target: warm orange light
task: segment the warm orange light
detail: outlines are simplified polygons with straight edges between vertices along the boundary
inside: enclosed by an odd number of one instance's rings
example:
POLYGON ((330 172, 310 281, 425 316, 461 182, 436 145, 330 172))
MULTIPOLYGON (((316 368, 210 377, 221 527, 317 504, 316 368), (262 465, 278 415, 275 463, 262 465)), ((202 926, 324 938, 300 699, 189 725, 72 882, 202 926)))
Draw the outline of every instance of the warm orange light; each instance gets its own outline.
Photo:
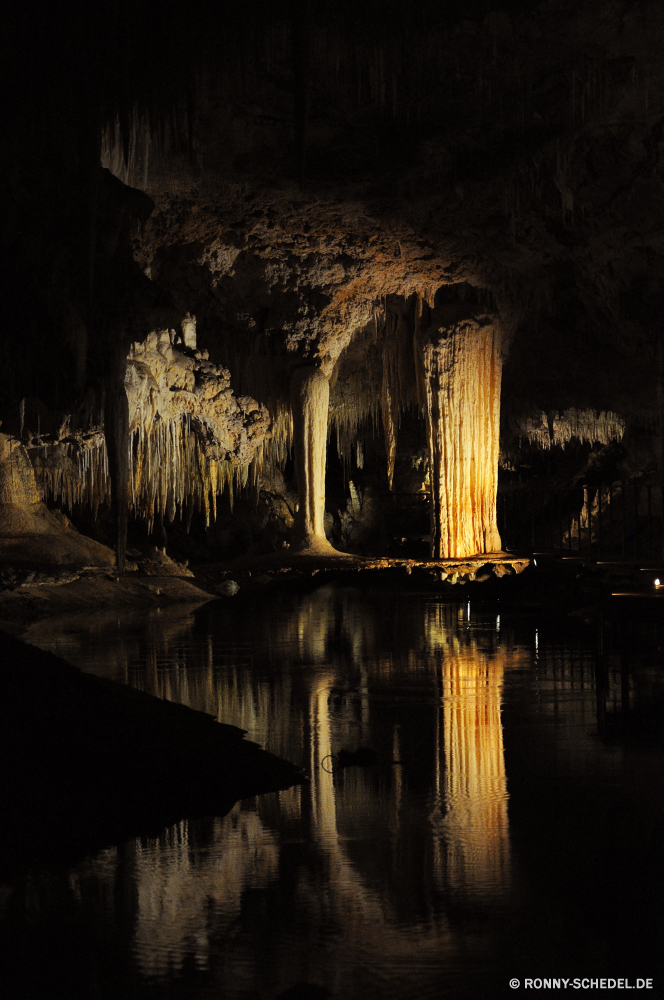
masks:
POLYGON ((432 505, 431 514, 432 558, 461 558, 476 554, 500 551, 501 543, 496 521, 496 507, 502 355, 501 335, 492 318, 485 316, 459 316, 458 306, 456 314, 443 324, 439 321, 421 335, 420 374, 422 400, 425 410, 429 449, 432 505))
POLYGON ((503 677, 503 664, 501 658, 490 658, 476 650, 473 659, 450 657, 443 662, 443 695, 445 762, 445 796, 447 811, 444 822, 444 830, 448 853, 447 873, 450 883, 460 886, 472 884, 492 891, 504 888, 509 864, 509 839, 506 777, 500 712, 503 677))

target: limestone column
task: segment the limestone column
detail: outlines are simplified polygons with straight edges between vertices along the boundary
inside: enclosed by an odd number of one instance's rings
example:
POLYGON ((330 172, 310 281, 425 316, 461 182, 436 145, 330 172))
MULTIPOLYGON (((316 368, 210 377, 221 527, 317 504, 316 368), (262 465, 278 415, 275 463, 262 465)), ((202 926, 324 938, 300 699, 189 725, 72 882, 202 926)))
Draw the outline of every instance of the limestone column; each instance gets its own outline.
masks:
POLYGON ((293 428, 295 463, 298 486, 299 504, 295 522, 293 550, 313 554, 337 554, 326 538, 324 527, 325 501, 325 477, 329 399, 329 382, 321 370, 312 366, 295 369, 291 378, 290 389, 293 428))
POLYGON ((473 310, 462 302, 436 307, 432 315, 432 323, 426 331, 416 332, 415 347, 420 397, 425 413, 429 452, 431 492, 431 558, 459 558, 500 551, 501 543, 496 520, 496 501, 499 446, 500 396, 502 368, 502 337, 495 317, 473 310))

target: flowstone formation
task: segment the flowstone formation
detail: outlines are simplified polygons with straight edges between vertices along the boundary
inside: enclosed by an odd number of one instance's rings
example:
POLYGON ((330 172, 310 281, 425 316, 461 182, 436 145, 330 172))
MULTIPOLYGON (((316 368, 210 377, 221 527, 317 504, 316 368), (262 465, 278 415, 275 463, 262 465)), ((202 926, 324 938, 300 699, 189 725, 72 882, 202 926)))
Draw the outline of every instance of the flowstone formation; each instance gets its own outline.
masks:
POLYGON ((429 449, 431 493, 431 553, 434 558, 455 558, 500 551, 501 544, 496 522, 496 501, 498 469, 502 356, 501 334, 494 316, 472 313, 465 304, 442 306, 433 312, 431 326, 417 335, 421 345, 419 370, 429 449))

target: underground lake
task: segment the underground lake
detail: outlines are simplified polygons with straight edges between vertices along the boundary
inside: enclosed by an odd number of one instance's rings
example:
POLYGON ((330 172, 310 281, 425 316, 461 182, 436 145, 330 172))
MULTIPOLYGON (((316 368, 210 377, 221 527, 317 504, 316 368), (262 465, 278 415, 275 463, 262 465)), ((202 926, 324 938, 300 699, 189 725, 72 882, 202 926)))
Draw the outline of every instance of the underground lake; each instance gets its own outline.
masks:
POLYGON ((660 969, 664 748, 654 714, 662 704, 661 625, 657 616, 606 614, 583 620, 501 597, 454 599, 431 586, 383 580, 368 585, 333 579, 316 586, 274 587, 175 609, 68 614, 31 625, 23 638, 87 671, 197 710, 245 730, 248 739, 304 769, 305 783, 238 802, 223 815, 189 817, 146 835, 104 845, 65 863, 35 863, 5 877, 0 896, 5 995, 14 998, 60 995, 91 998, 196 998, 358 997, 424 1000, 439 997, 476 999, 510 994, 510 980, 599 979, 654 980, 653 997, 660 969))

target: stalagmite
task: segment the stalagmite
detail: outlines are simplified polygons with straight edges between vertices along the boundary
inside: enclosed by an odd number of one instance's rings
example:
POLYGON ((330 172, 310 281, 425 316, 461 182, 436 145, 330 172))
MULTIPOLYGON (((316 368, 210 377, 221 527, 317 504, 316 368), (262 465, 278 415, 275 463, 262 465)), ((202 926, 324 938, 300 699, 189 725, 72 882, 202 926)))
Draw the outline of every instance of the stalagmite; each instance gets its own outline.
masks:
POLYGON ((427 331, 415 331, 415 352, 422 405, 425 411, 430 463, 431 498, 431 553, 433 558, 458 558, 501 550, 501 544, 496 522, 496 500, 499 447, 500 390, 502 369, 501 336, 494 317, 476 312, 463 302, 436 307, 427 331))
POLYGON ((294 370, 290 384, 295 460, 298 484, 299 506, 295 521, 293 550, 314 554, 337 554, 326 538, 324 528, 325 500, 325 476, 329 397, 329 382, 320 369, 309 366, 294 370))

